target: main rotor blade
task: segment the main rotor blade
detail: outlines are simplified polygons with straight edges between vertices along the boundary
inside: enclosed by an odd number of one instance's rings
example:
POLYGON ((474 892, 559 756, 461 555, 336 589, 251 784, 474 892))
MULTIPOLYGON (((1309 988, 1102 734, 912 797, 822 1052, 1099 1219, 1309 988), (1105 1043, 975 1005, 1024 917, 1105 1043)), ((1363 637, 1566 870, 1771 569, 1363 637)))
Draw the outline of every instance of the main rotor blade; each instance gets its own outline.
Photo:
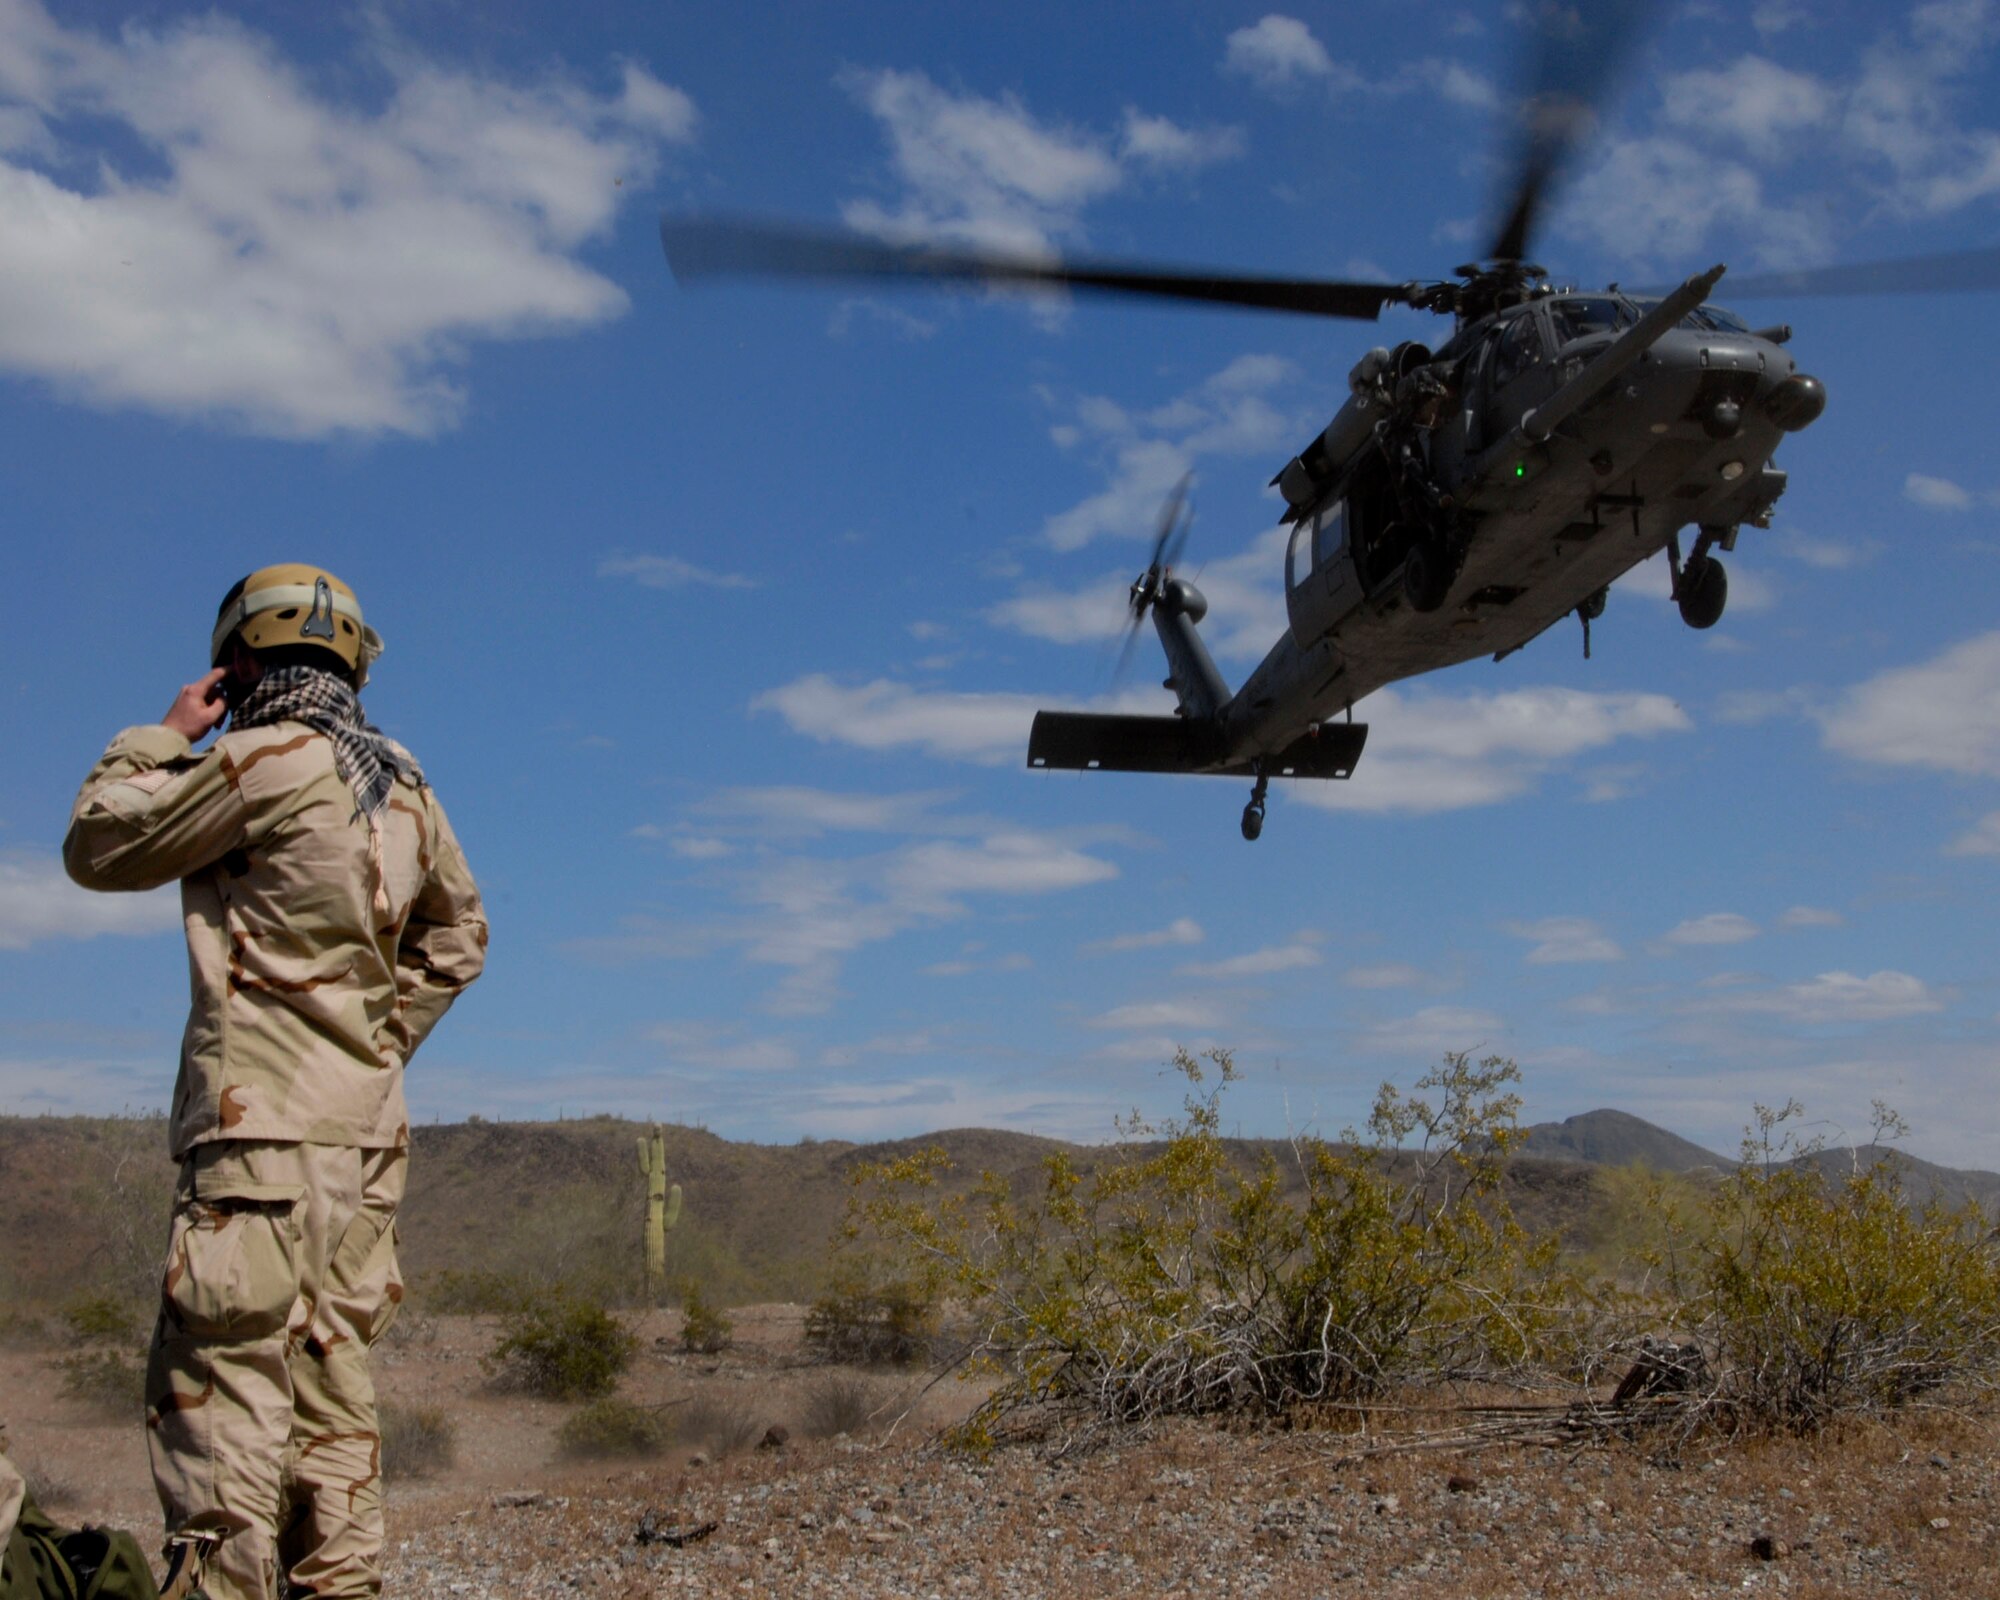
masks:
POLYGON ((1786 272, 1775 272, 1725 280, 1721 297, 1725 300, 1777 297, 2000 291, 2000 248, 1988 248, 1786 272))
POLYGON ((1192 520, 1191 512, 1184 516, 1193 475, 1191 471, 1183 474, 1163 506, 1149 568, 1156 571, 1164 565, 1171 567, 1178 559, 1180 550, 1184 545, 1192 520))
POLYGON ((985 251, 887 243, 858 234, 737 218, 663 218, 660 235, 672 273, 685 285, 713 278, 750 276, 837 280, 905 279, 984 282, 1088 290, 1321 316, 1374 320, 1385 305, 1408 300, 1409 285, 1326 280, 1251 277, 1200 271, 1162 271, 1147 266, 1106 262, 1072 263, 985 251))
POLYGON ((1525 94, 1518 107, 1521 124, 1501 225, 1489 251, 1489 258, 1517 262, 1527 258, 1529 241, 1554 188, 1575 153, 1595 130, 1597 111, 1607 97, 1625 57, 1658 7, 1656 0, 1531 0, 1529 24, 1538 38, 1531 69, 1525 76, 1525 94))

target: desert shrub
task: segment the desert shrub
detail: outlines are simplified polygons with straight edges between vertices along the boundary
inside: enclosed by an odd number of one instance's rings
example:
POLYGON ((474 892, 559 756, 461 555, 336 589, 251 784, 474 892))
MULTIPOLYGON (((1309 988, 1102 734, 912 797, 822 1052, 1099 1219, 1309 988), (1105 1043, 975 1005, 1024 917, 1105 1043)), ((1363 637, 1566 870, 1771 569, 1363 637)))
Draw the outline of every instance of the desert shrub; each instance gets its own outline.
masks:
POLYGON ((410 1405, 384 1400, 378 1406, 378 1426, 380 1437, 380 1470, 387 1480, 424 1477, 455 1464, 456 1426, 447 1410, 441 1405, 410 1405))
MULTIPOLYGON (((1723 1178, 1698 1214, 1679 1225, 1659 1264, 1675 1327, 1699 1345, 1706 1360, 1705 1391, 1694 1398, 1714 1417, 1736 1427, 1812 1431, 1843 1415, 1893 1409, 1954 1383, 1989 1384, 2000 1370, 2000 1252, 1978 1207, 1910 1206, 1890 1157, 1841 1173, 1825 1170, 1821 1140, 1799 1141, 1787 1126, 1801 1110, 1792 1102, 1776 1111, 1759 1106, 1737 1170, 1723 1178)), ((1899 1118, 1878 1104, 1876 1143, 1903 1130, 1899 1118)))
MULTIPOLYGON (((939 1332, 943 1275, 939 1259, 878 1246, 868 1237, 863 1223, 851 1210, 828 1286, 809 1307, 802 1332, 806 1345, 822 1359, 845 1364, 907 1366, 927 1359, 939 1332)), ((949 1163, 942 1151, 933 1149, 885 1168, 859 1168, 857 1180, 884 1195, 897 1189, 926 1190, 949 1163)))
POLYGON ((580 1458, 646 1457, 660 1454, 673 1443, 677 1430, 671 1426, 661 1408, 647 1407, 614 1397, 605 1397, 582 1407, 566 1418, 556 1433, 559 1446, 565 1455, 580 1458))
POLYGON ((612 1190, 588 1181, 578 1181, 536 1197, 535 1204, 511 1222, 499 1260, 523 1264, 522 1272, 538 1287, 572 1293, 607 1304, 637 1304, 643 1301, 643 1257, 637 1243, 642 1238, 644 1195, 638 1187, 612 1190))
POLYGON ((1303 1139, 1293 1149, 1299 1199, 1289 1198, 1274 1158, 1239 1169, 1220 1134, 1222 1094, 1237 1075, 1225 1050, 1196 1059, 1183 1050, 1175 1063, 1191 1084, 1182 1116, 1159 1127, 1122 1125, 1131 1142, 1085 1175, 1061 1152, 1047 1159, 1039 1192, 1020 1197, 990 1178, 968 1197, 940 1192, 944 1158, 936 1151, 861 1173, 841 1244, 895 1264, 891 1277, 925 1307, 956 1297, 980 1326, 979 1352, 1001 1372, 1001 1384, 974 1416, 967 1437, 979 1439, 1001 1420, 1047 1407, 1105 1424, 1173 1413, 1288 1410, 1305 1403, 1362 1399, 1408 1379, 1490 1375, 1525 1365, 1568 1311, 1570 1285, 1553 1272, 1554 1241, 1532 1249, 1509 1213, 1499 1186, 1518 1104, 1514 1063, 1452 1054, 1408 1096, 1384 1084, 1363 1135, 1349 1132, 1343 1145, 1303 1139))
POLYGON ((679 1334, 680 1347, 691 1353, 712 1354, 727 1349, 733 1341, 733 1323, 724 1311, 708 1300, 698 1280, 690 1277, 683 1281, 681 1291, 683 1319, 679 1334))
POLYGON ((520 1388, 542 1397, 562 1399, 592 1398, 609 1393, 634 1353, 638 1341, 623 1324, 598 1301, 551 1289, 530 1294, 508 1315, 503 1332, 482 1365, 501 1386, 520 1388))
POLYGON ((63 1375, 58 1389, 62 1396, 87 1404, 105 1415, 127 1419, 138 1418, 145 1406, 145 1374, 143 1366, 110 1349, 83 1350, 58 1359, 54 1365, 63 1375))
POLYGON ((136 1334, 137 1320, 130 1303, 117 1296, 107 1293, 95 1293, 73 1299, 62 1310, 61 1319, 70 1339, 80 1344, 103 1340, 129 1340, 136 1334))
POLYGON ((78 1159, 70 1173, 68 1201, 81 1233, 92 1242, 84 1260, 64 1264, 71 1283, 82 1277, 98 1293, 124 1305, 134 1317, 149 1316, 157 1297, 160 1266, 166 1243, 177 1168, 167 1157, 163 1116, 113 1119, 104 1129, 99 1148, 78 1159))
POLYGON ((875 1382, 853 1374, 826 1373, 817 1378, 804 1392, 800 1426, 807 1437, 818 1438, 860 1434, 873 1423, 884 1402, 881 1391, 875 1382))
POLYGON ((750 1449, 763 1437, 767 1426, 765 1420, 743 1400, 700 1395, 673 1413, 672 1432, 678 1442, 703 1445, 718 1458, 750 1449))

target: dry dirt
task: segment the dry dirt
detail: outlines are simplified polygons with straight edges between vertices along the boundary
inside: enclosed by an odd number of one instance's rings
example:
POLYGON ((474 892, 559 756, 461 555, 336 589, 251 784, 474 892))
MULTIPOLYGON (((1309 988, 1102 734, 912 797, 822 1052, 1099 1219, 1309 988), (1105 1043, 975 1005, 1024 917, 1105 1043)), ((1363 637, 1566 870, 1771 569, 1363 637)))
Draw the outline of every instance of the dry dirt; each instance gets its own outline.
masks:
MULTIPOLYGON (((1991 1420, 1932 1416, 1849 1430, 1831 1441, 1695 1449, 1672 1466, 1629 1444, 1571 1450, 1524 1447, 1353 1459, 1354 1434, 1227 1431, 1208 1424, 1175 1424, 1062 1463, 1020 1446, 975 1458, 931 1446, 930 1434, 976 1398, 961 1385, 836 1372, 803 1363, 797 1307, 737 1310, 738 1346, 716 1358, 679 1355, 670 1314, 643 1322, 644 1350, 620 1393, 646 1404, 699 1403, 753 1440, 776 1422, 792 1436, 779 1448, 680 1448, 641 1466, 561 1460, 554 1432, 570 1408, 492 1392, 477 1364, 495 1329, 485 1318, 419 1319, 378 1355, 378 1387, 390 1400, 444 1405, 457 1425, 457 1464, 433 1478, 390 1484, 387 1593, 413 1596, 649 1596, 672 1593, 860 1596, 1334 1594, 1401 1596, 1922 1596, 1968 1600, 2000 1593, 2000 1431, 1991 1420), (816 1384, 867 1384, 884 1407, 880 1423, 850 1436, 806 1438, 816 1384), (641 1537, 712 1525, 713 1531, 682 1546, 641 1537)), ((104 1419, 57 1395, 52 1350, 0 1351, 0 1401, 14 1458, 61 1493, 63 1519, 109 1521, 151 1538, 157 1525, 139 1425, 104 1419)))

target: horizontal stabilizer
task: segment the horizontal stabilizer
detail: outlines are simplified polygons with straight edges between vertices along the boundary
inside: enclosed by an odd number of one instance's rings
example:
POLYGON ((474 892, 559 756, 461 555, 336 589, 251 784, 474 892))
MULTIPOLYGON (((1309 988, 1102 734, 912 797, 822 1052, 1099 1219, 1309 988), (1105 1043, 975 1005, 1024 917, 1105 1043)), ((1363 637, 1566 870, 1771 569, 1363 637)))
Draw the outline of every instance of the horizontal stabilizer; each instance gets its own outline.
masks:
MULTIPOLYGON (((1117 715, 1042 710, 1035 715, 1027 757, 1029 767, 1051 769, 1254 776, 1257 768, 1249 759, 1228 760, 1220 753, 1214 731, 1203 723, 1172 716, 1117 715)), ((1366 740, 1366 724, 1328 723, 1305 735, 1281 752, 1263 757, 1264 774, 1271 777, 1343 779, 1351 774, 1366 740)))

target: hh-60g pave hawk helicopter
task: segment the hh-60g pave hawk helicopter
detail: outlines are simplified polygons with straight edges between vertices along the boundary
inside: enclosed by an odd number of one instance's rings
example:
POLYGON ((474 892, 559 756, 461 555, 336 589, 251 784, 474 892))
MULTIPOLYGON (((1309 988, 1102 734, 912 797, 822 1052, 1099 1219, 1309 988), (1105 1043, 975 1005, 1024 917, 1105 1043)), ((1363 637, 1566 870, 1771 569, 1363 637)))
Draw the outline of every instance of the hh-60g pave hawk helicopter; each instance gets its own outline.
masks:
MULTIPOLYGON (((663 246, 678 281, 724 276, 963 281, 1073 288, 1371 321, 1389 304, 1452 316, 1452 332, 1434 349, 1416 341, 1369 351, 1349 372, 1350 399, 1275 477, 1292 531, 1284 574, 1289 628, 1233 694, 1197 634, 1208 602, 1173 566, 1186 530, 1182 487, 1166 508, 1148 567, 1129 590, 1132 629, 1150 612, 1167 659, 1176 716, 1039 711, 1027 751, 1031 767, 1232 775, 1255 780, 1241 832, 1260 836, 1270 778, 1347 778, 1359 759, 1368 729, 1351 721, 1354 703, 1389 683, 1486 655, 1503 659, 1573 612, 1588 635, 1614 579, 1665 549, 1679 613, 1690 627, 1709 628, 1723 615, 1728 589, 1722 560, 1743 526, 1766 527, 1787 477, 1771 460, 1780 439, 1821 415, 1826 393, 1787 353, 1788 326, 1756 328, 1707 300, 1725 273, 1718 265, 1663 293, 1558 288, 1527 256, 1529 237, 1647 5, 1614 0, 1583 15, 1569 9, 1542 35, 1503 219, 1486 257, 1441 281, 1393 283, 1256 278, 895 244, 851 234, 736 219, 662 219, 663 246)), ((2000 287, 2000 250, 1976 252, 1763 276, 1735 284, 1732 298, 2000 287)))

